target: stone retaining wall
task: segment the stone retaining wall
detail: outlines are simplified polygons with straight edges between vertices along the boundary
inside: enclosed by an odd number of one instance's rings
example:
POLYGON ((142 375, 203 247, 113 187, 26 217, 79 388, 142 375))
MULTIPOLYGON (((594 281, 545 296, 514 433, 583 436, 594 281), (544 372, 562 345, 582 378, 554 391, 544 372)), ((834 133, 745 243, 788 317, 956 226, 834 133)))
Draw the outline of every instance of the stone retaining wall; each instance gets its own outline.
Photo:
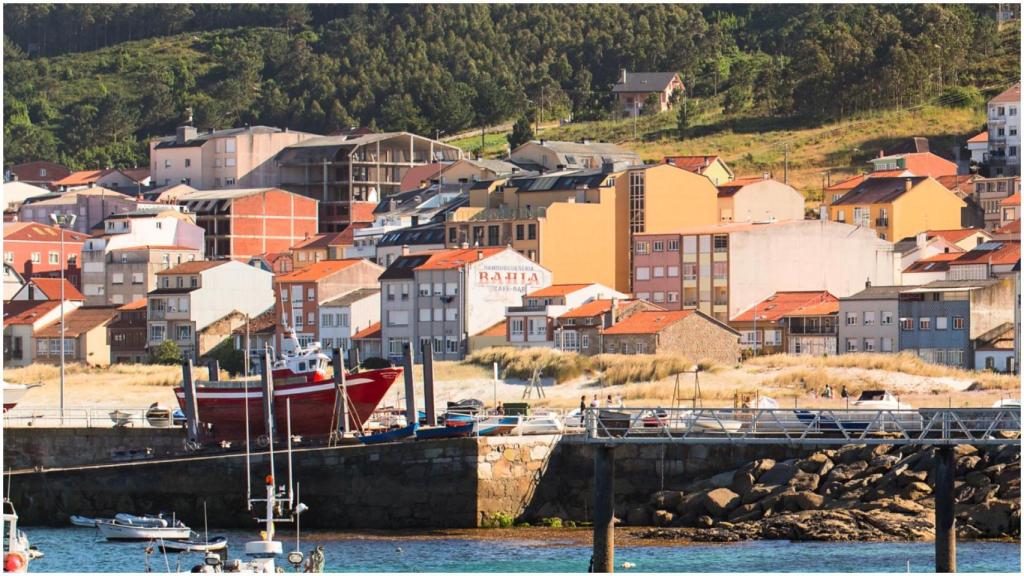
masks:
POLYGON ((3 432, 3 455, 4 469, 47 468, 78 466, 112 461, 112 454, 118 451, 152 449, 155 459, 182 453, 184 434, 181 428, 126 427, 122 428, 54 428, 34 427, 4 427, 3 432))

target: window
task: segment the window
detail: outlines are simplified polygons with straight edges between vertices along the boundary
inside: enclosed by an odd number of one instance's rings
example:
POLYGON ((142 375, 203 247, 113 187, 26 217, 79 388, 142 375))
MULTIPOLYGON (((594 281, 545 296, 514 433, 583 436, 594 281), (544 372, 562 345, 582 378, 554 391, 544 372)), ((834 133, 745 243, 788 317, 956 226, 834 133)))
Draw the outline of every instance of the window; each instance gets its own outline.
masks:
POLYGON ((442 295, 443 291, 443 284, 441 283, 434 283, 433 286, 433 295, 438 296, 442 295))
POLYGON ((693 263, 684 263, 682 266, 684 280, 695 280, 697 277, 697 264, 693 263))
POLYGON ((653 302, 657 303, 661 303, 665 301, 665 296, 664 292, 654 292, 653 295, 653 302))
POLYGON ((453 244, 456 243, 458 230, 454 227, 450 227, 448 230, 448 242, 453 244))
POLYGON ((40 263, 41 259, 40 253, 38 252, 32 252, 31 255, 31 261, 34 263, 40 263))
POLYGON ((857 352, 858 350, 857 342, 858 338, 846 338, 846 352, 857 352))
POLYGON ((679 301, 679 293, 674 291, 672 291, 667 293, 667 301, 671 303, 675 303, 679 301))
POLYGON ((133 272, 131 279, 132 284, 142 284, 144 279, 144 274, 140 272, 133 272))
MULTIPOLYGON (((516 240, 523 240, 525 235, 525 226, 522 224, 516 224, 516 240)), ((454 239, 451 240, 454 241, 454 239)))
POLYGON ((679 252, 679 240, 669 240, 667 243, 667 251, 672 252, 679 252))
POLYGON ((388 325, 393 326, 404 326, 408 325, 408 311, 400 310, 388 311, 388 325))
POLYGON ((664 242, 662 241, 654 241, 652 244, 652 248, 654 252, 663 252, 664 250, 664 242))
POLYGON ((303 327, 303 318, 300 310, 294 310, 293 312, 295 327, 303 327))
POLYGON ((587 350, 589 347, 589 334, 585 333, 580 336, 580 350, 587 350))
POLYGON ((460 354, 460 349, 459 342, 457 337, 451 336, 446 336, 445 342, 446 348, 446 353, 451 354, 460 354))
POLYGON ((289 289, 286 287, 281 289, 281 298, 282 302, 287 302, 288 300, 289 293, 289 289))
POLYGON ((58 252, 54 251, 50 251, 48 255, 49 257, 49 264, 56 265, 60 263, 60 257, 58 252))
POLYGON ((226 178, 225 181, 225 186, 231 186, 235 184, 235 179, 233 178, 226 178))
POLYGON ((727 279, 727 262, 714 262, 712 265, 714 279, 727 279))
POLYGON ((892 312, 884 311, 880 313, 881 318, 880 323, 883 326, 887 326, 892 325, 893 321, 893 316, 892 312))
POLYGON ((940 316, 935 318, 935 330, 948 330, 948 317, 940 316))
POLYGON ((645 214, 646 210, 645 205, 645 182, 646 174, 641 171, 631 171, 629 175, 629 212, 630 232, 635 234, 645 232, 645 214))
POLYGON ((409 299, 410 285, 411 284, 405 283, 401 285, 401 300, 406 301, 409 299))
POLYGON ((653 276, 656 278, 660 278, 664 277, 665 273, 664 267, 661 266, 657 266, 653 268, 653 276))
POLYGON ((678 277, 679 275, 679 267, 677 266, 671 266, 667 267, 667 276, 670 277, 678 277))
POLYGON ((1010 157, 1016 157, 1017 155, 1017 147, 1015 146, 1009 146, 1007 155, 1010 157))
POLYGON ((123 273, 113 273, 112 276, 112 283, 115 284, 123 284, 124 282, 124 277, 123 273))
POLYGON ((236 159, 234 158, 226 158, 225 161, 225 166, 228 167, 232 167, 236 166, 236 159))
POLYGON ((650 293, 646 292, 638 292, 636 295, 637 299, 642 300, 649 300, 650 298, 650 293))
POLYGON ((306 318, 307 325, 312 326, 316 325, 315 324, 315 313, 313 312, 308 312, 306 318))
POLYGON ((863 314, 863 322, 864 326, 873 326, 875 323, 875 311, 865 311, 863 314))
POLYGON ((640 281, 645 280, 650 280, 650 267, 637 267, 636 272, 635 279, 640 281))
POLYGON ((426 297, 430 295, 430 283, 420 283, 418 288, 419 292, 419 296, 426 297))
POLYGON ((953 316, 953 330, 964 330, 964 317, 960 316, 953 316))
POLYGON ((389 356, 403 356, 405 347, 409 341, 407 338, 388 338, 388 350, 389 356))
POLYGON ((181 289, 184 285, 183 277, 179 276, 175 277, 176 283, 176 287, 181 289))
POLYGON ((186 325, 182 326, 177 326, 177 340, 182 341, 189 340, 191 337, 191 326, 186 325))
POLYGON ((236 142, 232 139, 226 139, 225 142, 225 151, 230 153, 235 152, 236 148, 236 142))
POLYGON ((772 346, 778 346, 782 344, 782 331, 777 329, 772 329, 768 330, 764 330, 763 333, 764 341, 765 345, 772 346))
POLYGON ((445 320, 448 321, 454 322, 458 320, 458 309, 453 307, 445 308, 445 320))
POLYGON ((919 330, 925 331, 931 329, 931 317, 920 317, 919 320, 919 330))
POLYGON ((444 340, 440 337, 433 337, 433 354, 442 354, 444 351, 444 340))
POLYGON ((875 352, 875 338, 864 338, 864 352, 875 352))
POLYGON ((714 238, 714 252, 726 252, 728 248, 728 236, 724 235, 715 235, 714 238))
POLYGON ((836 221, 841 222, 845 222, 846 220, 845 214, 845 210, 840 208, 837 212, 836 221))
POLYGON ((857 313, 853 312, 847 312, 846 317, 846 325, 851 326, 856 325, 857 321, 857 313))
POLYGON ((883 337, 881 340, 881 352, 893 352, 893 339, 890 337, 883 337))
POLYGON ((193 276, 191 277, 190 278, 190 287, 194 288, 198 287, 198 278, 197 276, 193 276))
POLYGON ((912 331, 914 328, 914 323, 913 318, 900 318, 900 326, 902 331, 912 331))
POLYGON ((170 168, 171 166, 171 162, 169 159, 165 159, 164 166, 166 168, 170 168))
POLYGON ((184 164, 186 168, 191 167, 191 159, 187 158, 186 158, 184 162, 184 164))
POLYGON ((443 309, 441 308, 433 308, 433 320, 436 321, 442 321, 443 317, 443 309))
POLYGON ((523 319, 519 318, 514 318, 510 320, 510 335, 523 335, 523 319))
POLYGON ((640 241, 635 242, 635 254, 647 254, 649 251, 649 243, 640 241))
POLYGON ((428 308, 421 308, 419 311, 419 320, 422 322, 429 322, 431 319, 431 310, 428 308))
POLYGON ((163 341, 165 332, 165 326, 161 325, 150 325, 150 341, 163 341))
POLYGON ((449 296, 453 296, 458 294, 458 290, 457 283, 453 282, 449 282, 445 284, 445 294, 449 296))
POLYGON ((307 300, 309 301, 313 301, 315 297, 315 293, 314 288, 311 287, 307 288, 307 300))
POLYGON ((528 240, 535 240, 537 236, 537 231, 536 224, 532 223, 528 225, 528 240))

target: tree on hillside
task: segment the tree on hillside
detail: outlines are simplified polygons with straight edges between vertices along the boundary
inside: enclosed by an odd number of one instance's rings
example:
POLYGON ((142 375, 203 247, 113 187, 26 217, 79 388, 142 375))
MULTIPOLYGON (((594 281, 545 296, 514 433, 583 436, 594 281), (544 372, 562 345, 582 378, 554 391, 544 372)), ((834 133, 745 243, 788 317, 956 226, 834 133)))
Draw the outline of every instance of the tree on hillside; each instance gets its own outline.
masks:
POLYGON ((661 112, 660 97, 659 93, 650 93, 644 100, 641 110, 641 115, 653 115, 661 112))
POLYGON ((683 140, 686 136, 691 124, 691 117, 688 100, 684 98, 676 104, 677 108, 677 135, 678 139, 683 140))
POLYGON ((510 148, 513 150, 519 146, 533 139, 534 135, 531 123, 527 116, 521 116, 514 125, 512 131, 507 137, 510 148))

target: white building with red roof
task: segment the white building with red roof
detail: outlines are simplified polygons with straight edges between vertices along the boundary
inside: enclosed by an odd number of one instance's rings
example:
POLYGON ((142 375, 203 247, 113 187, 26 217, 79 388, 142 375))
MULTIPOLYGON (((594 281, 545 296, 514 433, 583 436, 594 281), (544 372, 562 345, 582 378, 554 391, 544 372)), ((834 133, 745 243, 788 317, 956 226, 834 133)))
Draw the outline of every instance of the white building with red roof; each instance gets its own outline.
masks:
POLYGON ((556 284, 525 294, 520 305, 506 308, 507 341, 513 346, 552 347, 557 345, 555 319, 563 314, 588 302, 598 300, 627 299, 629 295, 597 283, 588 284, 556 284))

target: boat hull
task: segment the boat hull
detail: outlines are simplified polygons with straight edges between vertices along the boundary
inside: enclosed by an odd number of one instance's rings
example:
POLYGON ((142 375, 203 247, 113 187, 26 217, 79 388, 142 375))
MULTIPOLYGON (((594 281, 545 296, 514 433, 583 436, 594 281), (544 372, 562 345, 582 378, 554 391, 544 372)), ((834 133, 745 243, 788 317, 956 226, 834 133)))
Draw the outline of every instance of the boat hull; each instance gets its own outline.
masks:
POLYGON ((206 552, 222 550, 227 547, 228 539, 223 536, 219 536, 207 541, 199 541, 163 540, 159 546, 161 551, 173 553, 178 552, 206 552))
POLYGON ((18 403, 30 389, 30 387, 26 385, 9 384, 5 382, 3 384, 3 411, 6 412, 14 408, 18 403))
POLYGON ((419 427, 417 422, 407 426, 388 431, 365 435, 357 437, 362 444, 379 444, 398 441, 410 437, 414 436, 419 427))
MULTIPOLYGON (((263 393, 257 382, 251 387, 211 382, 197 387, 196 396, 200 422, 208 427, 205 439, 213 441, 238 441, 247 438, 245 404, 248 403, 249 434, 255 437, 267 434, 263 406, 263 393)), ((284 434, 288 426, 287 419, 288 403, 290 399, 292 434, 309 437, 328 436, 332 431, 332 423, 335 429, 341 427, 335 416, 336 401, 340 395, 331 379, 323 379, 318 381, 275 385, 273 408, 278 437, 284 434)), ((349 399, 350 429, 359 430, 370 417, 392 385, 403 371, 399 368, 361 372, 347 376, 347 390, 349 399)), ((184 391, 179 388, 174 391, 180 405, 184 410, 184 391)))
POLYGON ((186 539, 190 537, 191 530, 186 527, 151 527, 126 525, 114 522, 104 521, 97 521, 96 526, 102 535, 108 540, 133 540, 186 539))
POLYGON ((471 422, 466 424, 450 425, 442 427, 422 428, 418 429, 415 434, 417 439, 431 439, 454 438, 469 437, 473 432, 474 426, 471 422))

